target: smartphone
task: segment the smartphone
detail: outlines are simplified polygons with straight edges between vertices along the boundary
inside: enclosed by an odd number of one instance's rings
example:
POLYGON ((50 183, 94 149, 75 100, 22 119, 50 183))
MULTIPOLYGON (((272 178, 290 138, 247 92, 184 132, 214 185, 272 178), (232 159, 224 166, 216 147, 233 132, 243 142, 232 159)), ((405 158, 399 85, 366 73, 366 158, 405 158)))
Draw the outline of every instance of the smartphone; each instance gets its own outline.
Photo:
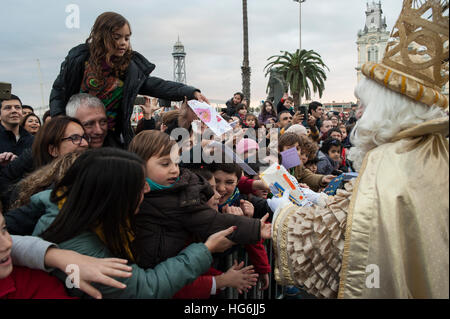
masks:
POLYGON ((269 123, 264 125, 267 127, 265 128, 270 129, 272 128, 276 125, 273 123, 269 123))
POLYGON ((6 100, 10 99, 11 95, 11 84, 9 83, 0 82, 0 100, 6 100))
POLYGON ((146 101, 145 97, 141 96, 137 96, 139 97, 136 97, 134 104, 135 105, 143 105, 147 102, 146 101))
POLYGON ((227 108, 222 108, 221 107, 220 112, 225 112, 226 113, 227 112, 227 108))
POLYGON ((303 113, 304 119, 307 119, 307 111, 308 111, 306 106, 301 106, 299 107, 299 111, 302 115, 303 113))

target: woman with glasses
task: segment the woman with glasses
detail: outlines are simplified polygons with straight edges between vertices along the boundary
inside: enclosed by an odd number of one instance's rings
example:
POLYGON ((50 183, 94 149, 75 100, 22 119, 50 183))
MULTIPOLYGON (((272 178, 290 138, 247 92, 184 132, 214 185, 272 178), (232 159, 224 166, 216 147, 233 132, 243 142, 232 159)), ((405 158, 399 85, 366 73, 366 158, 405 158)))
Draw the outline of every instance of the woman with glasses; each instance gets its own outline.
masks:
POLYGON ((21 190, 14 190, 11 186, 17 183, 26 175, 51 162, 56 158, 72 152, 81 152, 88 149, 89 145, 89 138, 85 133, 80 121, 74 118, 66 116, 59 116, 51 119, 48 123, 43 125, 36 135, 31 149, 25 150, 21 156, 2 169, 0 176, 0 195, 5 211, 9 208, 9 204, 15 200, 15 194, 21 190))

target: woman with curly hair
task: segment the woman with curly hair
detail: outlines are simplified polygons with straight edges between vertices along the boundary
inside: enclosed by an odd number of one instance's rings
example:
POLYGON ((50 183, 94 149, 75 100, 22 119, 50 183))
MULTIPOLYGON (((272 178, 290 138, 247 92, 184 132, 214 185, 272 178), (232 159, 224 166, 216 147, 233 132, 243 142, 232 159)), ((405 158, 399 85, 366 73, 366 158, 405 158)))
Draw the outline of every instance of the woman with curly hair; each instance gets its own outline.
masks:
POLYGON ((112 12, 103 12, 96 20, 86 43, 77 46, 70 50, 53 85, 50 98, 51 117, 65 113, 66 104, 71 96, 81 92, 90 94, 99 98, 104 103, 108 120, 108 133, 120 148, 129 144, 134 135, 130 120, 133 113, 134 101, 138 94, 156 97, 174 101, 181 101, 186 98, 209 102, 198 89, 186 85, 149 76, 151 72, 155 69, 155 65, 151 63, 143 56, 131 48, 130 39, 132 34, 130 24, 122 15, 112 12))

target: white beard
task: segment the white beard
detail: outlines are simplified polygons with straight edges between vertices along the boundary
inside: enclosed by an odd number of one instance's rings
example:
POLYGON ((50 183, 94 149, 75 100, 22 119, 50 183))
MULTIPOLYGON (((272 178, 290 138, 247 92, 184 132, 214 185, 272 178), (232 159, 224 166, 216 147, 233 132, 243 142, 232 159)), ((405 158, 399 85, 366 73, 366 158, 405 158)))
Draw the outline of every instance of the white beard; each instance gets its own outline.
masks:
POLYGON ((358 172, 360 171, 362 164, 362 163, 367 152, 368 151, 363 150, 358 147, 351 147, 347 156, 347 157, 352 163, 353 168, 358 172))

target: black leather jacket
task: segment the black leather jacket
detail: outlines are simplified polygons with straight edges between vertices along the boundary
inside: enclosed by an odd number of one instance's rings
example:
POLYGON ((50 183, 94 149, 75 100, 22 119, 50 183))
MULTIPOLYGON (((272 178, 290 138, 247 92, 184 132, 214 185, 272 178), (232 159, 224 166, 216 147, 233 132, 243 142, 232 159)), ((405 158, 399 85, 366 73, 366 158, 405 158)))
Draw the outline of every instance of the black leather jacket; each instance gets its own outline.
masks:
MULTIPOLYGON (((121 105, 123 122, 119 124, 122 129, 123 138, 126 147, 134 136, 134 132, 131 126, 131 117, 133 113, 134 101, 138 94, 146 95, 173 101, 182 101, 186 95, 188 99, 194 99, 193 93, 200 90, 184 84, 171 81, 167 81, 156 77, 149 76, 151 72, 155 69, 155 65, 151 63, 142 55, 134 51, 130 64, 125 74, 123 97, 121 105)), ((71 49, 61 66, 60 73, 54 82, 50 96, 50 111, 52 117, 61 114, 65 114, 66 104, 72 95, 79 93, 85 69, 85 63, 89 58, 89 48, 87 44, 82 44, 71 49)))

